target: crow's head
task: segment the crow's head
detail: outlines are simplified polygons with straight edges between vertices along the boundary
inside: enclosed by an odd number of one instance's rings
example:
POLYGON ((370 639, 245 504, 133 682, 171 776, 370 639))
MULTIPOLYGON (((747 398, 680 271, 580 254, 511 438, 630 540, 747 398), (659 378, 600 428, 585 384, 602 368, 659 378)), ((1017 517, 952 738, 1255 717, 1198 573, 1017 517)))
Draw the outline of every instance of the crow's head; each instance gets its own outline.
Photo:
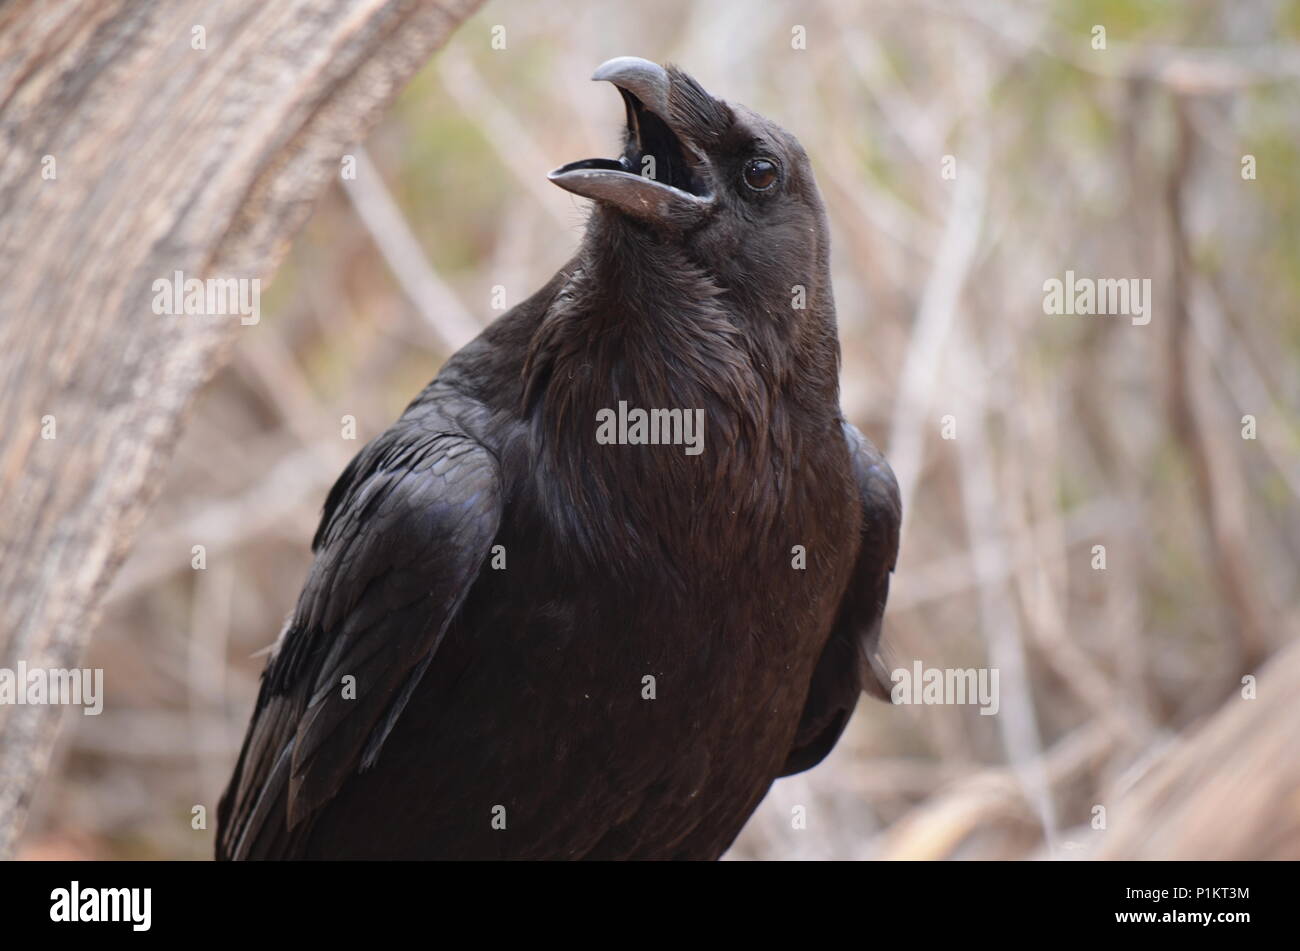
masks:
MULTIPOLYGON (((591 159, 570 163, 550 173, 550 179, 565 190, 593 199, 631 227, 648 228, 686 247, 694 259, 733 288, 753 279, 789 294, 788 283, 819 283, 828 266, 825 215, 808 158, 796 139, 777 125, 741 106, 715 99, 685 72, 633 57, 619 57, 603 64, 592 78, 614 83, 624 98, 627 120, 626 144, 620 159, 591 159)), ((823 290, 809 287, 810 295, 823 290)))

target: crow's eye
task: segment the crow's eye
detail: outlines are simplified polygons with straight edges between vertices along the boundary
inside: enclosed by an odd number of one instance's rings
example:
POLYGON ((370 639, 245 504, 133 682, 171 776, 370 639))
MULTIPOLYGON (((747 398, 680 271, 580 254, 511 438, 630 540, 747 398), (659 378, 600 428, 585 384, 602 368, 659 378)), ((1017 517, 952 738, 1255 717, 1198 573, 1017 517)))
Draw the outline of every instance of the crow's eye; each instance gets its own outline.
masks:
POLYGON ((779 176, 779 167, 772 161, 765 158, 752 158, 746 164, 743 171, 743 177, 746 185, 757 192, 769 189, 777 180, 779 176))

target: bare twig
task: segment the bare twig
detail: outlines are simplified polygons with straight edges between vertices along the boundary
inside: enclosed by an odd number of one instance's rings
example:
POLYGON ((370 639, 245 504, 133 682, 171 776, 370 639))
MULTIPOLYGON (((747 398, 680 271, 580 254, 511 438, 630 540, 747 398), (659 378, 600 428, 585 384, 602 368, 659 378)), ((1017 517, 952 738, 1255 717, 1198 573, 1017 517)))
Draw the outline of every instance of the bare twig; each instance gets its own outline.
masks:
POLYGON ((364 148, 358 147, 355 151, 357 176, 344 182, 347 193, 403 290, 447 353, 452 353, 479 334, 481 326, 461 304, 455 293, 434 271, 364 148))

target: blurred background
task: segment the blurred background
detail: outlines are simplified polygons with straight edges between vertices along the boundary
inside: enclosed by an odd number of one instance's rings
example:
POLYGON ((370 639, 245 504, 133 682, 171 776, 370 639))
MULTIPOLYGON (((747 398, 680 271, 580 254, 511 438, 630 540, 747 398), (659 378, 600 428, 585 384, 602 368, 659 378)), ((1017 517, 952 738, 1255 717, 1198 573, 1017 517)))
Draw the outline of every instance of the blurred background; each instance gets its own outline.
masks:
POLYGON ((356 158, 357 178, 334 185, 263 297, 262 323, 241 329, 233 360, 202 393, 135 550, 118 575, 85 665, 105 668, 105 713, 90 718, 71 708, 21 853, 29 857, 210 858, 214 813, 251 710, 262 658, 294 603, 310 562, 309 542, 328 486, 364 442, 384 429, 465 338, 494 317, 494 289, 512 307, 568 260, 584 227, 585 203, 546 182, 547 170, 577 158, 616 154, 624 113, 616 91, 587 77, 607 57, 629 54, 681 65, 717 96, 746 104, 792 130, 811 155, 831 220, 846 415, 888 452, 902 489, 907 522, 884 629, 890 666, 1000 669, 1000 714, 982 717, 975 706, 893 706, 864 700, 835 752, 814 771, 778 782, 731 852, 733 858, 996 858, 1088 856, 1099 847, 1095 807, 1121 808, 1126 790, 1243 689, 1240 684, 1300 631, 1300 3, 1138 0, 995 2, 550 2, 491 0, 411 84, 356 158), (1042 284, 1070 270, 1082 277, 1151 279, 1152 320, 1045 316, 1042 284), (190 828, 194 805, 208 807, 208 830, 190 828), (807 807, 807 828, 792 828, 792 808, 807 807), (206 569, 192 569, 193 545, 205 546, 206 569), (356 441, 341 438, 345 417, 356 418, 356 441))

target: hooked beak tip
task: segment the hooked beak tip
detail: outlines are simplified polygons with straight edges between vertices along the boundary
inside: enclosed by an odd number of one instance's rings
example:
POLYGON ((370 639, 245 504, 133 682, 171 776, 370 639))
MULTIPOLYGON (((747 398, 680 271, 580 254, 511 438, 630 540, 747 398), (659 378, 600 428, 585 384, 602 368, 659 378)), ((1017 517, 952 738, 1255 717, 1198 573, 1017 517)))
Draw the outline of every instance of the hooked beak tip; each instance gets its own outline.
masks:
POLYGON ((664 119, 668 118, 668 94, 671 81, 668 71, 658 64, 638 57, 624 56, 608 60, 595 70, 592 76, 592 81, 607 81, 635 96, 646 107, 664 119))

